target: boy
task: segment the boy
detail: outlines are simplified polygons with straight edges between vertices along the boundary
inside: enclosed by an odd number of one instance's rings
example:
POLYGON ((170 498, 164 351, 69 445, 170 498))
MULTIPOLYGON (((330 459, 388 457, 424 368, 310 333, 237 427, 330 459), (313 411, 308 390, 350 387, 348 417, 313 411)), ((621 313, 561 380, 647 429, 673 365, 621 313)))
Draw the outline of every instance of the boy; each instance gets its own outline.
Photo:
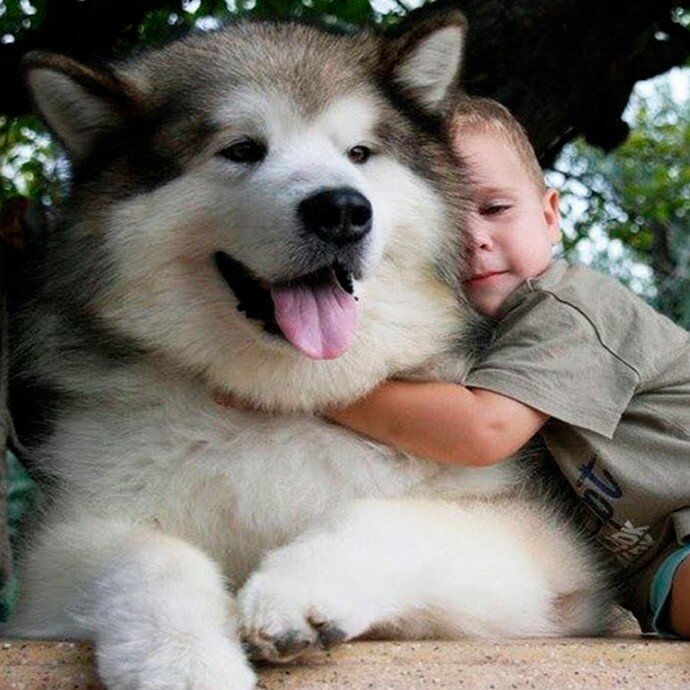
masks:
POLYGON ((634 612, 644 630, 690 639, 690 342, 688 333, 668 321, 615 281, 583 267, 571 267, 562 261, 552 262, 552 248, 559 238, 558 193, 546 188, 533 150, 519 123, 501 106, 485 99, 468 99, 457 111, 454 141, 459 154, 466 160, 476 182, 474 207, 469 224, 467 294, 477 310, 497 321, 489 350, 468 375, 465 385, 389 381, 352 406, 332 412, 328 418, 379 441, 433 461, 479 466, 503 461, 539 431, 563 473, 596 518, 598 539, 616 556, 625 579, 625 606, 634 612))

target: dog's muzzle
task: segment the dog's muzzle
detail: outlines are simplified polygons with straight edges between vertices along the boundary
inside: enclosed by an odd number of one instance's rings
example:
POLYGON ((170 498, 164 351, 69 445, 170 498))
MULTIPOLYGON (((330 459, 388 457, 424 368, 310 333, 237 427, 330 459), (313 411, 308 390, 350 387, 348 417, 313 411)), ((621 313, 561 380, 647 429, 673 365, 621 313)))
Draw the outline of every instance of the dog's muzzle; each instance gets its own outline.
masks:
POLYGON ((371 204, 361 193, 347 187, 322 190, 304 199, 298 204, 297 213, 302 230, 301 268, 295 277, 294 270, 285 279, 269 283, 254 275, 251 270, 226 252, 217 251, 214 258, 218 269, 238 300, 238 308, 247 318, 259 320, 267 333, 281 336, 300 352, 311 359, 332 359, 340 356, 352 345, 358 317, 357 299, 354 295, 353 277, 360 275, 367 244, 365 240, 372 229, 373 213, 371 204))

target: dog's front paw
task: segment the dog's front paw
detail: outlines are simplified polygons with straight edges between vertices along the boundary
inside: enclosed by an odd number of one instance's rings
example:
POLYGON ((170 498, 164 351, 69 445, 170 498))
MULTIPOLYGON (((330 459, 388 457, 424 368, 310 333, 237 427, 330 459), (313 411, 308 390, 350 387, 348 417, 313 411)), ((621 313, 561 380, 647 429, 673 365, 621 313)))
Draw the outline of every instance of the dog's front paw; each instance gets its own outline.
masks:
POLYGON ((253 690, 256 686, 256 677, 239 644, 222 635, 210 636, 197 639, 158 639, 154 648, 148 644, 136 645, 132 643, 125 645, 97 644, 96 651, 99 674, 109 690, 253 690))
POLYGON ((303 655, 328 649, 352 636, 346 630, 348 625, 333 614, 333 609, 323 601, 318 602, 314 592, 309 592, 303 587, 291 580, 284 579, 274 574, 260 572, 252 576, 239 595, 242 635, 249 657, 276 662, 287 662, 303 655))

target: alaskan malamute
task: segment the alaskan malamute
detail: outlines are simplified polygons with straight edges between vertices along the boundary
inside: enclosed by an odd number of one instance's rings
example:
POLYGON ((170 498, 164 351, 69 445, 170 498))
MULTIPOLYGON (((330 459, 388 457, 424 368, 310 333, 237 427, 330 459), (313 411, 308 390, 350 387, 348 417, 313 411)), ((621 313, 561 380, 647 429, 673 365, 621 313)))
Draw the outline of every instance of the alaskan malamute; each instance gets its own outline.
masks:
POLYGON ((400 638, 478 636, 553 636, 596 632, 604 619, 603 581, 591 550, 572 527, 532 491, 515 462, 483 470, 450 467, 406 457, 322 420, 319 410, 353 401, 385 378, 454 360, 457 373, 464 367, 457 345, 470 315, 460 298, 456 274, 467 184, 447 144, 445 121, 453 105, 465 30, 463 16, 450 13, 403 24, 390 34, 339 35, 300 24, 246 23, 191 37, 108 69, 95 69, 57 55, 33 54, 27 60, 28 80, 38 108, 73 162, 73 191, 49 247, 42 291, 22 327, 28 338, 15 354, 18 383, 27 395, 14 394, 14 405, 44 403, 42 422, 31 444, 32 459, 48 486, 41 519, 22 562, 20 605, 5 634, 94 639, 100 675, 111 690, 235 690, 254 687, 255 678, 245 652, 278 662, 364 634, 400 638), (274 415, 224 408, 212 402, 214 391, 229 391, 274 415))

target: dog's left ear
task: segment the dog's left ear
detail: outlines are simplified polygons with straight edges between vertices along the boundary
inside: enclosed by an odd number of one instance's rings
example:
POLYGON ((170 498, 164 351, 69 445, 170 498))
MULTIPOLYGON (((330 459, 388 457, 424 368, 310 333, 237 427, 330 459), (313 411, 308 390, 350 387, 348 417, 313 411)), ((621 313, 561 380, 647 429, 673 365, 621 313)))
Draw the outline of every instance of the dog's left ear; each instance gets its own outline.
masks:
POLYGON ((118 135, 130 115, 143 110, 143 96, 135 85, 109 68, 97 68, 84 65, 69 57, 53 53, 31 52, 24 57, 23 61, 28 89, 37 108, 49 127, 62 143, 74 163, 86 157, 97 141, 108 134, 118 135))
POLYGON ((449 111, 455 101, 454 96, 459 92, 459 77, 464 51, 467 22, 463 14, 457 11, 431 13, 421 18, 413 16, 396 27, 383 39, 381 65, 385 71, 384 78, 391 81, 402 94, 430 113, 443 116, 449 111))

